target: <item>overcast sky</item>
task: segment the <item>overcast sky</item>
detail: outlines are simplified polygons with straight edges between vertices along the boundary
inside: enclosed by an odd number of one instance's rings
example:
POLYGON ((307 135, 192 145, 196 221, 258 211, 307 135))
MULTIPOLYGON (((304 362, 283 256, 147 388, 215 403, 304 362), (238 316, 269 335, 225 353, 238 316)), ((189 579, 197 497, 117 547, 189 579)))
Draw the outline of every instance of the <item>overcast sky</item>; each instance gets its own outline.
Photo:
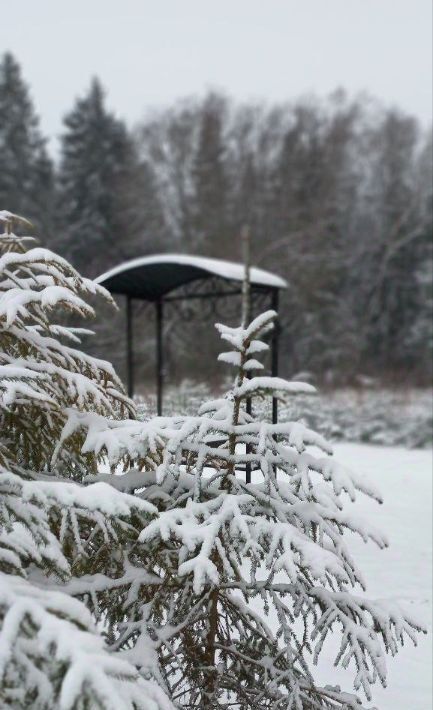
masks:
POLYGON ((341 86, 353 93, 366 90, 387 103, 395 104, 416 115, 427 125, 432 119, 432 0, 12 0, 0 0, 2 20, 0 50, 11 50, 20 63, 42 121, 43 132, 53 137, 61 133, 61 120, 75 98, 86 90, 92 75, 98 75, 106 88, 109 105, 132 125, 150 108, 166 105, 178 97, 202 92, 208 88, 220 88, 236 99, 260 98, 283 101, 311 92, 324 95, 341 86))

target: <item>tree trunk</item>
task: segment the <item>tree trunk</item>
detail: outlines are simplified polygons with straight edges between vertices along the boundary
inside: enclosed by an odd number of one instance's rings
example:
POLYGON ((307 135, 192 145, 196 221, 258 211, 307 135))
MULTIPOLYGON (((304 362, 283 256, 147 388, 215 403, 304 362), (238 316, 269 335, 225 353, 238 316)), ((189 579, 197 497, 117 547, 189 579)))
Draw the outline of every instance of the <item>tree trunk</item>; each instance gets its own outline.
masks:
POLYGON ((217 632, 218 618, 218 589, 215 589, 210 595, 209 618, 209 624, 208 633, 206 638, 205 663, 206 667, 204 687, 200 706, 202 710, 208 710, 216 705, 217 678, 217 674, 215 654, 216 651, 215 646, 217 632))

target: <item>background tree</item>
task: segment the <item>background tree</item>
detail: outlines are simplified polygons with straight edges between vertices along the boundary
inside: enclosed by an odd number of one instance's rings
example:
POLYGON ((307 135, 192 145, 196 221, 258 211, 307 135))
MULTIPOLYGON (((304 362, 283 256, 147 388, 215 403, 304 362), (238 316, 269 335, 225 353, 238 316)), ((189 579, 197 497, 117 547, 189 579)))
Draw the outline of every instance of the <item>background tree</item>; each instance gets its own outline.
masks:
POLYGON ((194 210, 194 223, 195 227, 194 240, 198 249, 203 250, 210 256, 221 256, 227 253, 227 246, 230 242, 230 234, 228 230, 228 202, 229 192, 225 171, 226 163, 225 158, 226 140, 223 134, 226 122, 224 115, 227 109, 223 97, 211 93, 205 99, 200 108, 198 118, 198 133, 194 155, 192 170, 194 210))
POLYGON ((98 80, 94 79, 86 96, 77 100, 74 107, 65 119, 66 130, 62 137, 59 179, 60 183, 59 208, 63 229, 61 247, 67 257, 88 275, 96 276, 110 266, 135 255, 137 247, 136 239, 143 248, 146 237, 142 213, 136 209, 137 196, 144 200, 146 191, 152 186, 145 172, 140 172, 134 151, 134 146, 124 124, 106 109, 103 90, 98 80))
POLYGON ((296 370, 307 360, 312 371, 333 372, 338 368, 342 376, 345 362, 352 362, 356 352, 355 331, 351 303, 347 298, 348 262, 352 233, 348 211, 356 199, 355 186, 356 174, 352 154, 358 105, 347 102, 343 94, 337 94, 329 101, 329 106, 323 107, 312 101, 295 106, 284 133, 274 170, 273 199, 275 239, 270 241, 269 254, 272 263, 276 257, 286 265, 291 297, 285 331, 289 341, 296 343, 292 353, 293 366, 296 370), (275 242, 276 251, 271 250, 275 242))
POLYGON ((416 374, 422 378, 424 373, 429 373, 431 378, 433 363, 433 249, 432 239, 433 229, 433 177, 432 173, 433 165, 432 138, 430 134, 422 147, 416 167, 416 184, 417 210, 421 218, 418 227, 411 241, 414 254, 412 254, 415 283, 411 285, 415 292, 412 297, 409 330, 404 343, 401 348, 401 355, 411 362, 416 374))
MULTIPOLYGON (((138 142, 161 196, 165 219, 164 249, 239 259, 239 229, 246 220, 251 225, 253 261, 286 277, 291 287, 282 297, 283 338, 281 362, 287 373, 297 371, 306 361, 316 376, 330 384, 352 383, 361 374, 379 375, 389 381, 429 381, 428 350, 413 335, 416 321, 431 288, 431 272, 420 263, 428 261, 431 247, 431 227, 428 167, 432 163, 423 133, 414 118, 388 110, 362 96, 352 100, 340 90, 323 101, 313 97, 267 109, 259 105, 235 106, 226 98, 213 93, 201 100, 190 100, 146 120, 138 133, 138 142), (204 233, 213 234, 209 242, 201 240, 204 233), (216 234, 224 231, 224 240, 216 234)), ((174 377, 193 371, 188 362, 191 333, 187 324, 176 330, 176 318, 169 329, 177 356, 171 372, 174 377)))
MULTIPOLYGON (((153 177, 144 159, 139 160, 133 139, 122 122, 106 109, 103 87, 95 78, 86 95, 77 100, 74 107, 65 119, 65 132, 62 137, 59 176, 59 191, 58 214, 61 238, 56 246, 81 272, 93 277, 122 262, 157 249, 162 220, 153 177)), ((119 342, 118 333, 122 328, 122 317, 120 313, 110 315, 102 308, 103 317, 97 327, 98 352, 112 353, 116 367, 123 373, 125 365, 125 351, 119 342)), ((96 345, 87 341, 86 346, 94 355, 96 345)))
POLYGON ((424 232, 423 216, 419 209, 418 182, 416 175, 416 155, 419 142, 417 127, 414 120, 390 111, 370 133, 370 140, 374 145, 371 166, 371 174, 368 186, 370 205, 374 211, 371 222, 372 229, 364 238, 364 262, 357 277, 365 280, 366 299, 363 305, 364 314, 362 318, 367 338, 366 349, 370 356, 384 368, 400 368, 402 363, 402 347, 413 319, 416 284, 417 243, 424 232))
POLYGON ((53 228, 55 191, 53 168, 52 162, 47 153, 46 142, 41 133, 38 119, 30 97, 28 88, 23 79, 19 65, 11 53, 6 53, 0 60, 0 205, 7 205, 15 212, 28 215, 36 225, 37 229, 41 229, 49 241, 53 236, 53 228))

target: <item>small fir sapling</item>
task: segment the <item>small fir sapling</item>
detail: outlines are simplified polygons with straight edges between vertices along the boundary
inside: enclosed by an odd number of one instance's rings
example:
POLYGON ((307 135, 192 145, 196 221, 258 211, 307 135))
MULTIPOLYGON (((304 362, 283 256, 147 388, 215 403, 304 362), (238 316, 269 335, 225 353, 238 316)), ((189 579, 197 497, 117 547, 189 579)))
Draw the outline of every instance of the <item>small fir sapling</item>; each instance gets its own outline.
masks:
POLYGON ((246 413, 245 403, 248 397, 278 397, 315 392, 311 385, 261 375, 246 376, 263 368, 258 358, 269 348, 262 338, 273 326, 277 313, 268 311, 240 327, 216 326, 230 349, 218 358, 236 369, 234 384, 223 398, 203 404, 197 416, 182 418, 158 417, 149 421, 108 421, 102 416, 71 412, 62 439, 79 434, 85 437, 83 451, 105 452, 113 465, 126 456, 141 462, 122 476, 101 475, 96 478, 157 506, 160 514, 145 525, 118 579, 94 577, 71 583, 70 593, 83 596, 95 590, 95 610, 112 628, 113 645, 139 667, 150 648, 157 655, 163 679, 174 703, 181 708, 281 708, 296 710, 361 708, 360 698, 331 685, 322 688, 315 682, 312 668, 328 635, 338 636, 341 644, 335 663, 354 670, 354 688, 371 700, 371 686, 377 681, 386 684, 386 653, 395 654, 406 636, 415 643, 421 624, 392 602, 368 600, 362 575, 350 552, 345 534, 348 530, 384 548, 387 540, 374 526, 345 511, 345 495, 354 501, 357 491, 381 502, 375 487, 334 460, 331 446, 323 437, 298 422, 288 421, 272 424, 246 413), (105 601, 115 586, 120 604, 115 609, 105 601), (245 467, 251 467, 252 483, 245 483, 245 467))

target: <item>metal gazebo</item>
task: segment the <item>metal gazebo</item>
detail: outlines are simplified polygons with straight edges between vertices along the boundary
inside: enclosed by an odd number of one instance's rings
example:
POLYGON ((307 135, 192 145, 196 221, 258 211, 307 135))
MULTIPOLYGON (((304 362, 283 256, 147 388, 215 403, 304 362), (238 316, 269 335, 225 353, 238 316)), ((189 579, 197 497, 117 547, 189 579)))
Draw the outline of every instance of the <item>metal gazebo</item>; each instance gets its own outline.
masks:
MULTIPOLYGON (((112 294, 126 297, 127 384, 129 397, 134 395, 133 360, 133 334, 132 305, 134 300, 146 301, 154 304, 156 321, 156 372, 157 414, 162 415, 164 367, 163 330, 164 306, 173 301, 185 301, 193 299, 223 299, 241 294, 245 268, 243 264, 222 260, 182 254, 160 254, 133 259, 117 266, 98 277, 96 281, 103 286, 112 294)), ((277 275, 255 267, 250 268, 250 292, 252 311, 256 310, 256 305, 278 311, 279 299, 279 289, 287 289, 287 282, 277 275)), ((275 377, 278 373, 278 353, 279 327, 275 327, 272 333, 271 344, 271 374, 275 377)), ((272 418, 275 423, 278 417, 277 400, 273 399, 272 418)))

